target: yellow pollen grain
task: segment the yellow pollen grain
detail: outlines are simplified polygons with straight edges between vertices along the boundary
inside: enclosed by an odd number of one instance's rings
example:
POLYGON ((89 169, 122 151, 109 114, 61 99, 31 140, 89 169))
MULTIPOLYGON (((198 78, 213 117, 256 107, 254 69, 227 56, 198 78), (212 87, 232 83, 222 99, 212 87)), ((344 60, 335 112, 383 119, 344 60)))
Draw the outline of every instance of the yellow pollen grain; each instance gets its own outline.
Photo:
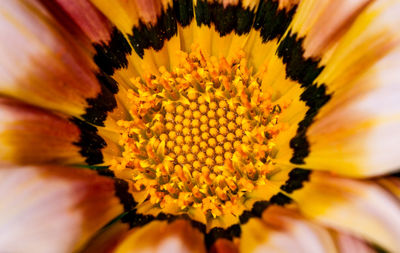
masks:
POLYGON ((209 132, 211 136, 215 137, 216 136, 218 135, 218 131, 217 128, 210 128, 209 132))
POLYGON ((209 137, 210 136, 208 132, 203 132, 201 135, 202 139, 205 141, 207 141, 209 137))
POLYGON ((200 130, 203 132, 209 131, 208 130, 209 128, 207 124, 203 124, 200 126, 200 130))
POLYGON ((210 127, 216 127, 218 124, 217 120, 213 119, 210 119, 209 124, 210 127))
POLYGON ((201 144, 199 145, 202 150, 208 147, 208 146, 207 142, 203 141, 199 143, 201 144))
POLYGON ((222 117, 225 115, 225 110, 221 108, 218 108, 216 112, 217 116, 222 117))
POLYGON ((191 152, 194 154, 196 154, 200 151, 199 146, 195 145, 194 144, 191 148, 191 152))
POLYGON ((198 104, 195 102, 191 102, 190 105, 190 107, 189 107, 192 111, 196 111, 198 107, 198 104))
POLYGON ((201 123, 206 124, 208 121, 208 117, 206 115, 202 115, 200 118, 201 123))
POLYGON ((185 118, 181 115, 176 115, 174 119, 175 122, 177 123, 181 123, 184 119, 185 118))
POLYGON ((224 158, 223 157, 219 155, 220 156, 216 156, 215 159, 215 161, 216 163, 221 165, 222 164, 224 163, 224 158))
POLYGON ((193 141, 191 136, 189 135, 184 137, 184 142, 187 144, 191 144, 192 142, 193 141))
POLYGON ((211 148, 207 148, 206 153, 207 156, 210 157, 214 155, 214 150, 211 148))
POLYGON ((237 149, 240 145, 241 147, 241 142, 239 141, 235 141, 233 144, 234 149, 237 149))
POLYGON ((181 124, 176 124, 175 127, 175 131, 179 133, 183 130, 183 125, 181 124))
POLYGON ((201 112, 197 110, 198 111, 194 111, 193 114, 193 118, 198 119, 202 116, 201 112))
POLYGON ((193 136, 193 141, 195 144, 199 144, 202 140, 200 136, 193 136))
POLYGON ((228 125, 228 129, 231 133, 232 132, 236 130, 236 124, 233 122, 229 122, 228 125))
POLYGON ((224 158, 228 160, 231 160, 233 156, 231 152, 225 152, 224 154, 224 158))
POLYGON ((185 109, 182 105, 180 105, 176 107, 176 113, 181 115, 182 114, 184 113, 185 109))
POLYGON ((210 109, 207 113, 207 117, 211 119, 215 118, 216 116, 216 115, 215 111, 211 110, 210 109))
POLYGON ((232 149, 232 145, 231 142, 225 142, 224 144, 224 148, 227 152, 228 151, 232 149))
POLYGON ((175 106, 171 103, 170 103, 166 105, 165 108, 166 112, 171 113, 175 112, 175 106))
POLYGON ((175 139, 177 135, 175 131, 170 131, 172 132, 168 132, 170 133, 168 134, 170 139, 175 139))
POLYGON ((215 146, 215 153, 218 154, 223 154, 224 150, 221 146, 217 146, 216 148, 215 146))
POLYGON ((173 149, 174 153, 177 155, 181 154, 182 150, 181 146, 175 146, 173 149))
POLYGON ((191 123, 191 126, 194 128, 198 128, 200 125, 200 121, 197 119, 193 119, 191 123))
POLYGON ((205 160, 206 156, 207 155, 203 152, 199 152, 197 155, 197 158, 200 160, 198 161, 202 161, 201 162, 205 160))
POLYGON ((174 121, 174 117, 175 118, 173 114, 171 113, 166 113, 165 118, 166 120, 171 122, 174 121))
POLYGON ((182 134, 186 136, 190 134, 191 131, 190 130, 188 127, 184 127, 182 130, 182 134))
POLYGON ((172 149, 175 145, 174 141, 168 141, 166 145, 169 149, 172 149))
POLYGON ((203 104, 202 103, 199 107, 199 111, 203 114, 207 113, 208 109, 207 105, 203 104))
POLYGON ((227 111, 226 118, 231 121, 235 119, 235 115, 234 112, 230 111, 228 113, 227 111))
POLYGON ((192 131, 192 135, 196 136, 200 134, 200 130, 197 128, 192 128, 191 133, 192 131))
POLYGON ((227 125, 228 121, 226 118, 222 117, 220 117, 218 121, 220 125, 224 126, 227 125))
POLYGON ((164 133, 160 135, 160 140, 166 142, 168 139, 168 135, 164 133))
POLYGON ((190 149, 189 145, 185 144, 182 146, 182 151, 186 153, 187 153, 191 150, 190 149))
POLYGON ((215 138, 209 138, 208 141, 209 146, 211 147, 215 147, 217 144, 217 142, 215 138))
POLYGON ((169 123, 165 123, 167 124, 165 125, 167 130, 171 130, 174 129, 174 124, 170 122, 167 122, 169 123))
POLYGON ((199 96, 197 100, 198 104, 204 104, 206 101, 204 97, 202 96, 200 96, 200 98, 199 96))
POLYGON ((219 108, 224 109, 226 108, 228 104, 227 103, 226 101, 222 100, 219 102, 219 108))
POLYGON ((185 110, 184 113, 184 117, 188 119, 190 119, 192 116, 192 111, 190 110, 185 110))
POLYGON ((233 141, 235 140, 235 135, 232 133, 228 133, 226 137, 228 141, 232 142, 233 141))
POLYGON ((220 134, 220 135, 217 136, 216 139, 218 143, 223 143, 225 141, 225 137, 224 136, 220 134))
POLYGON ((188 127, 192 124, 191 123, 190 119, 184 119, 182 123, 184 125, 182 126, 188 127))
POLYGON ((184 142, 184 137, 182 136, 177 136, 175 139, 175 140, 177 144, 178 145, 182 145, 184 142))

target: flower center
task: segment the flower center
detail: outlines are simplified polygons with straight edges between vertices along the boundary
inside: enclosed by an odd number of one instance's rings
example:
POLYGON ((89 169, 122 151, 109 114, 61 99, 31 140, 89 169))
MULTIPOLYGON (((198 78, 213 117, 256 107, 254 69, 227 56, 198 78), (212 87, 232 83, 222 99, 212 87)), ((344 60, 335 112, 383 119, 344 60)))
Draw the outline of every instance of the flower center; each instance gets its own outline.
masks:
POLYGON ((124 148, 123 157, 113 161, 111 168, 117 176, 129 181, 135 200, 153 208, 159 208, 168 213, 200 212, 206 217, 216 218, 222 215, 231 214, 238 217, 246 208, 245 203, 254 189, 268 183, 268 176, 273 169, 272 160, 276 151, 274 141, 283 126, 278 120, 282 109, 280 105, 271 103, 271 95, 262 90, 259 79, 252 75, 242 52, 230 60, 224 58, 208 57, 198 48, 194 47, 191 53, 180 52, 180 65, 169 72, 164 67, 160 68, 160 74, 148 76, 145 80, 138 78, 133 80, 134 89, 128 91, 128 98, 132 105, 130 109, 133 120, 117 122, 122 129, 120 143, 124 148))

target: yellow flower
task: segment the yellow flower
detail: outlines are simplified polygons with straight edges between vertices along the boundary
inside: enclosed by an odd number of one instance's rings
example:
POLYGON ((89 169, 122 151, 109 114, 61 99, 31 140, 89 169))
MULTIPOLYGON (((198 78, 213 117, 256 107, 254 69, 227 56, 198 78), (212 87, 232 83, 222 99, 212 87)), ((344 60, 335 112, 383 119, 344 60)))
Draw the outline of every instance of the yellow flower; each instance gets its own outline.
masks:
POLYGON ((0 252, 336 252, 381 251, 397 252, 400 248, 400 181, 398 177, 400 137, 400 71, 400 2, 396 0, 357 1, 343 0, 262 0, 258 1, 202 0, 114 0, 47 1, 41 0, 2 0, 0 13, 0 252))

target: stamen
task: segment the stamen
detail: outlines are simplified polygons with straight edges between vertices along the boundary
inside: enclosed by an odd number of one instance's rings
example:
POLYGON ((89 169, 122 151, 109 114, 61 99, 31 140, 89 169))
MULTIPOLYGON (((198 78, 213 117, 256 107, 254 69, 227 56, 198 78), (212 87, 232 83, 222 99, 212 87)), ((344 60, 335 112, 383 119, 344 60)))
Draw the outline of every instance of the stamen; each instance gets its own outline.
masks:
POLYGON ((138 78, 133 80, 134 89, 128 91, 128 98, 133 104, 129 111, 134 118, 130 121, 119 121, 118 125, 122 128, 120 143, 124 148, 123 158, 113 161, 111 168, 117 176, 132 183, 134 191, 146 195, 144 202, 148 201, 156 207, 165 208, 171 212, 186 212, 193 209, 201 211, 205 216, 214 218, 227 214, 239 215, 249 194, 259 185, 268 184, 268 175, 271 170, 271 162, 273 157, 276 137, 283 128, 278 119, 283 109, 271 101, 271 95, 262 91, 260 82, 247 67, 243 52, 239 52, 237 57, 230 60, 223 58, 208 57, 198 48, 194 47, 192 53, 179 52, 181 65, 169 72, 165 67, 160 68, 160 75, 150 75, 142 81, 138 78), (257 99, 253 98, 252 94, 257 94, 257 99))

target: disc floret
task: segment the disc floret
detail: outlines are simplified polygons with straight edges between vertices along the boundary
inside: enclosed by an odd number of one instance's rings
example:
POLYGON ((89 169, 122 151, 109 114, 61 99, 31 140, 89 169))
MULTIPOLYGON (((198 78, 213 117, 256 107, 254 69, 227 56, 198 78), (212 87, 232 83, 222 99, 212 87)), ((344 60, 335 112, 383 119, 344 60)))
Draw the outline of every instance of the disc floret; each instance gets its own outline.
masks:
POLYGON ((155 208, 160 208, 166 212, 175 213, 188 212, 192 210, 200 211, 208 218, 214 218, 228 214, 239 216, 245 209, 245 202, 249 195, 257 186, 267 184, 276 147, 274 140, 285 125, 279 123, 279 117, 283 108, 271 102, 271 95, 262 91, 261 82, 257 77, 252 75, 242 51, 230 60, 224 58, 208 57, 196 46, 190 53, 179 52, 181 64, 171 71, 161 66, 159 75, 150 75, 144 80, 137 78, 133 80, 133 87, 129 92, 128 98, 132 104, 130 111, 133 119, 129 121, 119 121, 118 125, 122 128, 120 143, 124 148, 123 158, 113 161, 111 168, 117 176, 128 181, 135 195, 140 196, 142 203, 150 203, 155 208))

